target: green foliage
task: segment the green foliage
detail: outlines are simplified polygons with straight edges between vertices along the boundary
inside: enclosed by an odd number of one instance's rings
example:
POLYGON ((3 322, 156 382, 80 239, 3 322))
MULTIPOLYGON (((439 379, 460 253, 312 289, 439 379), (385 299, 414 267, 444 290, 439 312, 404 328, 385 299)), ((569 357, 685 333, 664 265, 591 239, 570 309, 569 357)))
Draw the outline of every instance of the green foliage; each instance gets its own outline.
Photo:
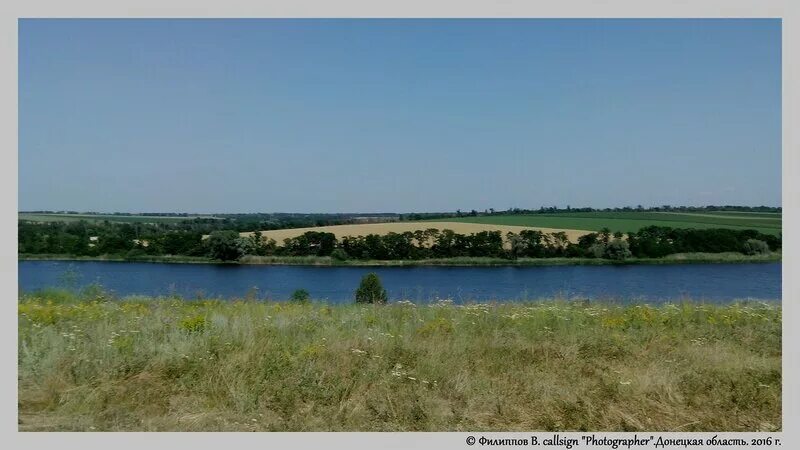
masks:
POLYGON ((347 252, 340 248, 336 248, 331 254, 331 256, 334 260, 341 261, 345 261, 349 259, 349 254, 348 256, 347 252))
POLYGON ((362 279, 358 288, 355 292, 355 301, 358 303, 386 303, 388 299, 387 291, 383 287, 378 275, 374 273, 367 273, 362 279))
MULTIPOLYGON (((173 223, 61 222, 40 223, 24 221, 18 223, 18 252, 26 258, 35 255, 144 260, 154 260, 158 257, 177 258, 210 258, 223 261, 240 261, 245 254, 251 263, 262 257, 327 257, 338 263, 354 260, 406 261, 459 258, 491 258, 511 260, 526 258, 600 258, 623 260, 629 256, 622 243, 609 247, 612 240, 627 241, 630 256, 638 258, 661 258, 671 254, 741 252, 756 255, 767 255, 762 244, 746 243, 749 239, 765 242, 770 252, 781 249, 781 214, 742 213, 735 211, 711 211, 707 213, 669 212, 600 212, 596 211, 526 215, 466 215, 461 219, 476 222, 578 229, 597 229, 601 232, 584 234, 575 242, 570 242, 564 232, 544 233, 536 229, 502 235, 496 230, 462 235, 449 230, 426 229, 409 232, 337 238, 333 233, 314 231, 289 239, 280 247, 257 231, 246 237, 239 235, 244 230, 284 228, 294 223, 294 219, 272 218, 267 222, 255 221, 262 215, 248 215, 209 219, 182 219, 173 223), (612 230, 627 230, 627 238, 619 231, 612 230)), ((297 224, 308 224, 306 218, 297 224)))
POLYGON ((128 259, 135 259, 145 257, 147 256, 147 252, 144 249, 140 248, 134 248, 129 251, 125 254, 125 258, 128 259))
POLYGON ((441 317, 424 323, 421 327, 417 329, 417 333, 422 336, 427 337, 439 334, 449 334, 454 332, 454 328, 451 321, 441 317))
POLYGON ((632 256, 629 246, 628 242, 615 238, 609 242, 606 246, 603 256, 608 259, 617 260, 623 260, 628 258, 632 256))
POLYGON ((591 257, 598 258, 603 258, 606 252, 607 245, 602 242, 595 242, 588 248, 588 253, 591 257))
POLYGON ((290 299, 292 302, 301 303, 308 303, 310 300, 310 296, 309 292, 304 289, 297 289, 291 294, 290 299))
POLYGON ((748 239, 743 246, 743 253, 749 255, 764 254, 768 254, 770 251, 769 247, 767 243, 763 241, 755 239, 748 239))
POLYGON ((111 296, 101 284, 98 280, 89 284, 82 289, 81 295, 85 298, 90 298, 96 301, 104 301, 108 300, 111 296))
POLYGON ((183 330, 190 332, 201 332, 205 330, 207 323, 206 319, 204 315, 194 315, 196 316, 187 317, 181 320, 178 326, 183 330))
POLYGON ((206 242, 208 250, 209 256, 215 259, 226 261, 236 260, 242 255, 240 246, 241 240, 235 231, 226 230, 224 231, 215 231, 210 234, 206 242))

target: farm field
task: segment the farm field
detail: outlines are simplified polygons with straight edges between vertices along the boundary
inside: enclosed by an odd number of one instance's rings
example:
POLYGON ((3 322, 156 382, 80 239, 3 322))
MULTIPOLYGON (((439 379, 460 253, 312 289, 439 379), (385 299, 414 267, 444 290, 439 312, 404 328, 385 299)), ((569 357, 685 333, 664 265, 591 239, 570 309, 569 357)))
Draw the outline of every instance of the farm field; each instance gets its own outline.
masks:
POLYGON ((62 214, 40 213, 18 213, 18 220, 37 222, 75 222, 83 220, 89 222, 100 222, 105 221, 125 223, 174 223, 197 218, 211 219, 216 217, 210 216, 190 216, 182 217, 160 216, 125 215, 103 214, 62 214))
POLYGON ((482 216, 439 219, 435 221, 502 225, 507 226, 517 226, 540 227, 597 231, 608 227, 611 231, 634 232, 644 227, 653 225, 677 228, 695 228, 699 229, 712 228, 754 229, 766 234, 778 235, 781 231, 781 214, 767 216, 744 214, 723 214, 718 212, 690 213, 634 212, 591 212, 589 213, 565 213, 547 214, 482 216))
POLYGON ((100 292, 75 295, 62 290, 22 296, 18 308, 18 426, 21 431, 537 431, 578 430, 607 431, 778 431, 781 427, 781 306, 776 303, 745 302, 717 306, 689 301, 659 306, 572 302, 560 300, 510 304, 391 303, 387 305, 327 305, 236 300, 228 302, 138 297, 112 299, 100 292))
MULTIPOLYGON (((383 235, 391 232, 400 233, 431 228, 435 228, 440 230, 449 229, 457 233, 464 234, 476 233, 483 231, 501 231, 504 236, 508 232, 518 233, 526 229, 533 229, 548 233, 564 231, 572 242, 577 241, 578 237, 591 232, 578 229, 553 228, 532 226, 520 226, 512 224, 492 224, 457 222, 433 221, 429 222, 398 222, 363 224, 355 224, 315 227, 261 231, 263 237, 274 239, 278 244, 282 244, 284 239, 296 237, 310 231, 333 233, 339 239, 348 236, 363 236, 371 234, 383 235)), ((253 232, 242 232, 240 236, 251 236, 253 232)))

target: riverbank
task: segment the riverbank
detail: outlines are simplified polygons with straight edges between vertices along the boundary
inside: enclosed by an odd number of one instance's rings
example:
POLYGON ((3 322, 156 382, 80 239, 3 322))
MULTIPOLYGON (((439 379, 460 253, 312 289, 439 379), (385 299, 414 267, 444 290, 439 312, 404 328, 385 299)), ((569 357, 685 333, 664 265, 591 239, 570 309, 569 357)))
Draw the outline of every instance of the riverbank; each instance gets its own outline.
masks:
POLYGON ((21 296, 18 320, 19 430, 144 431, 496 431, 564 430, 617 431, 779 431, 781 424, 781 306, 776 303, 739 303, 722 306, 685 302, 660 306, 577 303, 553 300, 520 304, 476 304, 461 306, 443 303, 420 307, 404 302, 380 306, 308 304, 238 301, 229 302, 139 298, 111 301, 98 290, 79 297, 64 291, 21 296))
POLYGON ((662 258, 629 258, 621 261, 596 258, 522 258, 514 259, 478 257, 465 257, 413 260, 338 260, 330 257, 308 256, 261 256, 247 255, 236 261, 220 261, 205 257, 194 257, 175 255, 138 257, 128 258, 113 255, 89 256, 56 255, 50 254, 19 254, 17 260, 92 261, 174 263, 195 264, 223 264, 268 265, 333 266, 364 266, 368 267, 395 266, 543 266, 566 265, 625 265, 648 264, 691 264, 706 263, 713 264, 738 263, 781 262, 782 254, 778 252, 762 255, 746 255, 739 253, 729 252, 727 253, 685 253, 669 255, 662 258))

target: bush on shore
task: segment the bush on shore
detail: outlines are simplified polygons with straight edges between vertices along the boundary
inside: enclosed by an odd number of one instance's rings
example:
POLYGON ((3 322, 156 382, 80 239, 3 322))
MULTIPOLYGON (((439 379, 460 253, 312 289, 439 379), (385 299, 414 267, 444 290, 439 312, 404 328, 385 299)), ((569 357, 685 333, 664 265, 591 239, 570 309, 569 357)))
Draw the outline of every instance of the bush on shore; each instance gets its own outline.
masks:
POLYGON ((383 287, 378 275, 374 273, 367 273, 362 279, 355 293, 355 299, 356 303, 386 303, 388 299, 387 291, 383 287))

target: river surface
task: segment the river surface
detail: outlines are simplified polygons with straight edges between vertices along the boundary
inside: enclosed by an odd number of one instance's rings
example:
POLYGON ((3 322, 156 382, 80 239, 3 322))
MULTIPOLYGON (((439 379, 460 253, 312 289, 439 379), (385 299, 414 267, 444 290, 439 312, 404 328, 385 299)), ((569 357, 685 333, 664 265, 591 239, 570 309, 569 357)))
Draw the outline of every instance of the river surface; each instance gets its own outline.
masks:
POLYGON ((686 298, 712 302, 726 302, 739 299, 781 300, 781 263, 597 266, 486 267, 335 267, 143 263, 79 261, 19 261, 19 290, 29 292, 51 287, 77 289, 92 283, 98 283, 118 296, 140 295, 157 296, 177 294, 189 299, 215 297, 231 298, 249 296, 261 299, 286 300, 295 289, 306 289, 316 301, 350 302, 362 276, 370 271, 378 274, 389 294, 390 301, 403 299, 421 302, 450 299, 457 303, 475 301, 518 301, 557 297, 650 302, 673 301, 686 298))

